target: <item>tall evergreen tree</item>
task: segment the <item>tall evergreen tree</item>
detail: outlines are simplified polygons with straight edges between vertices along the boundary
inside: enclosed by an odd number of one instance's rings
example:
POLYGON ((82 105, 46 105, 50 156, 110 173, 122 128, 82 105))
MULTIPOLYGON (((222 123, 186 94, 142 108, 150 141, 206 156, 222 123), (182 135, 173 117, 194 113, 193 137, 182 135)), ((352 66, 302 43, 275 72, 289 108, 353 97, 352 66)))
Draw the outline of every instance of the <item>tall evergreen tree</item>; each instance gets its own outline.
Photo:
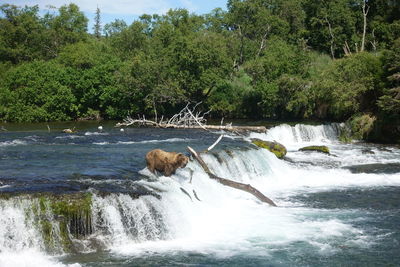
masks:
POLYGON ((100 9, 97 7, 95 15, 95 23, 93 27, 94 33, 97 39, 98 37, 98 40, 101 36, 101 24, 100 9))

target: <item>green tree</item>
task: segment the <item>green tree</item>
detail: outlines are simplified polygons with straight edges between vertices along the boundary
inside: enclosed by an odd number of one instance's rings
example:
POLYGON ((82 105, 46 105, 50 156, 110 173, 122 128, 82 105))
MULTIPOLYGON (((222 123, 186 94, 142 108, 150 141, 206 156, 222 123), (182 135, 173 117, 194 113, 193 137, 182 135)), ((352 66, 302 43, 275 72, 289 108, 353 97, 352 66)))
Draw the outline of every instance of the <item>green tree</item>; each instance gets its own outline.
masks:
POLYGON ((95 37, 98 39, 101 37, 101 24, 100 9, 97 7, 95 15, 95 23, 93 27, 95 37))
POLYGON ((382 92, 382 63, 379 57, 367 52, 358 53, 350 57, 334 61, 330 65, 321 75, 318 81, 313 85, 319 96, 319 103, 327 107, 328 115, 337 120, 347 119, 353 114, 361 112, 376 112, 376 107, 375 102, 382 92))
POLYGON ((123 59, 128 58, 132 56, 137 52, 146 48, 147 44, 148 38, 144 31, 145 25, 139 21, 135 21, 128 27, 123 29, 119 32, 109 32, 109 38, 108 43, 109 41, 111 47, 113 47, 117 54, 123 59))
POLYGON ((127 25, 125 21, 118 19, 116 19, 116 20, 112 22, 105 25, 103 31, 106 37, 109 37, 121 32, 127 28, 127 25))
POLYGON ((53 14, 49 12, 44 16, 43 20, 47 29, 46 34, 47 43, 46 41, 46 47, 49 57, 56 57, 63 46, 74 43, 87 40, 88 36, 87 31, 87 26, 88 20, 80 10, 78 6, 74 4, 71 4, 62 6, 58 9, 58 15, 53 14))
POLYGON ((388 88, 384 90, 384 94, 380 97, 378 101, 378 105, 383 112, 389 117, 396 118, 400 119, 400 38, 394 42, 391 50, 386 53, 385 58, 385 75, 387 76, 388 88))
POLYGON ((101 42, 92 42, 81 42, 65 46, 60 53, 57 61, 63 65, 68 74, 68 84, 77 100, 77 104, 79 112, 79 116, 84 118, 89 116, 88 112, 94 110, 102 115, 106 115, 106 108, 103 104, 102 96, 108 87, 115 85, 115 80, 114 76, 120 64, 119 59, 111 53, 111 49, 101 42))
POLYGON ((45 43, 44 36, 45 28, 40 19, 38 6, 20 8, 13 5, 5 4, 0 6, 0 61, 9 61, 15 64, 25 61, 29 61, 35 59, 42 59, 45 53, 44 50, 45 43))
POLYGON ((240 44, 238 64, 242 64, 247 60, 260 56, 264 51, 266 47, 266 41, 272 36, 280 36, 284 38, 289 34, 290 28, 288 22, 283 19, 277 14, 274 13, 269 1, 255 0, 242 1, 238 0, 230 0, 228 3, 228 12, 227 18, 230 26, 237 34, 240 44))
POLYGON ((352 51, 356 51, 360 46, 360 41, 361 35, 357 34, 356 24, 357 20, 357 17, 361 16, 361 9, 356 12, 352 9, 354 4, 351 0, 335 0, 331 1, 323 0, 306 0, 304 3, 304 9, 307 15, 306 22, 308 32, 307 37, 309 45, 314 49, 328 53, 330 53, 333 58, 342 56, 344 53, 343 47, 346 46, 352 51))
POLYGON ((35 61, 30 63, 23 63, 7 72, 7 78, 1 83, 0 96, 0 112, 3 120, 10 121, 30 121, 34 122, 39 121, 46 121, 69 120, 76 117, 77 108, 76 103, 76 99, 71 90, 67 85, 67 74, 64 68, 55 62, 35 61))
POLYGON ((291 95, 287 95, 288 91, 284 89, 280 89, 280 85, 284 85, 283 80, 285 76, 288 79, 293 79, 290 77, 304 77, 307 73, 307 67, 309 63, 309 57, 305 52, 296 46, 289 44, 283 40, 275 37, 270 39, 267 43, 268 48, 261 57, 246 63, 245 68, 246 72, 250 74, 253 80, 253 85, 259 93, 257 94, 262 98, 258 100, 258 104, 262 110, 261 114, 265 117, 280 117, 284 116, 285 110, 291 95))

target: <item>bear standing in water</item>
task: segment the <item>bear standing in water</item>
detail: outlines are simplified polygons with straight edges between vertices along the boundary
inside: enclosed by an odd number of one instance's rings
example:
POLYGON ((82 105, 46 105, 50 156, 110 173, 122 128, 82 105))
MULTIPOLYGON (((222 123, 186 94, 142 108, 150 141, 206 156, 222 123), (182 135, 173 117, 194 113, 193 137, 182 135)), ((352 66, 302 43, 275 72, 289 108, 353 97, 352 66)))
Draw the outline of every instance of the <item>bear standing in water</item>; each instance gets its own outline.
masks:
POLYGON ((153 173, 155 173, 155 170, 164 173, 165 176, 170 176, 175 173, 177 168, 184 168, 187 164, 189 159, 181 153, 171 152, 167 152, 160 149, 154 149, 146 154, 147 168, 153 173))

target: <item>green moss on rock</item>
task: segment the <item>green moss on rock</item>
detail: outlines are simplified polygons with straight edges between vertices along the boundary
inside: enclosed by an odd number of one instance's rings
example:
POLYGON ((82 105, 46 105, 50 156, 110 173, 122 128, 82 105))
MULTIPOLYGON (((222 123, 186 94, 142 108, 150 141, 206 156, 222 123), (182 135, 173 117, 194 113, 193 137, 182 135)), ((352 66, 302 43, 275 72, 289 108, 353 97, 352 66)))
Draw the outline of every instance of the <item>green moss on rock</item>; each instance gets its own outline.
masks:
POLYGON ((251 139, 252 143, 261 148, 267 149, 268 150, 273 153, 279 158, 281 159, 282 158, 286 155, 287 151, 285 147, 281 144, 277 142, 267 141, 262 140, 258 139, 251 139))
POLYGON ((37 201, 32 201, 32 209, 36 217, 36 220, 40 228, 47 251, 57 253, 61 251, 66 252, 73 252, 75 251, 73 239, 77 239, 82 238, 92 233, 91 219, 91 209, 92 197, 90 193, 63 194, 59 195, 48 193, 40 193, 27 196, 30 198, 37 201))
POLYGON ((326 146, 309 146, 301 148, 300 147, 299 151, 314 151, 323 153, 330 154, 329 148, 326 146))

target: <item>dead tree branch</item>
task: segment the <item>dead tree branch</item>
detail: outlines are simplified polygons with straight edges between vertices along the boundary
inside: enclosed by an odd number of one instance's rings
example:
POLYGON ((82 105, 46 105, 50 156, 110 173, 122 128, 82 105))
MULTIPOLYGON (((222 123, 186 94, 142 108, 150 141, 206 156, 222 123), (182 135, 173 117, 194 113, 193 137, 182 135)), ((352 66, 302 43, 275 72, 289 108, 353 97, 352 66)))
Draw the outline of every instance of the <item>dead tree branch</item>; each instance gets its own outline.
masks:
POLYGON ((223 130, 237 133, 250 131, 263 133, 266 132, 266 128, 263 126, 232 126, 232 124, 220 125, 206 125, 207 121, 206 116, 211 110, 204 112, 196 111, 196 109, 201 103, 200 101, 191 108, 189 104, 188 104, 178 113, 174 115, 168 120, 164 121, 164 116, 162 116, 160 121, 147 120, 144 115, 143 117, 138 116, 138 119, 134 119, 129 116, 122 121, 121 123, 117 123, 115 127, 138 126, 150 127, 165 128, 193 129, 214 130, 223 130))

